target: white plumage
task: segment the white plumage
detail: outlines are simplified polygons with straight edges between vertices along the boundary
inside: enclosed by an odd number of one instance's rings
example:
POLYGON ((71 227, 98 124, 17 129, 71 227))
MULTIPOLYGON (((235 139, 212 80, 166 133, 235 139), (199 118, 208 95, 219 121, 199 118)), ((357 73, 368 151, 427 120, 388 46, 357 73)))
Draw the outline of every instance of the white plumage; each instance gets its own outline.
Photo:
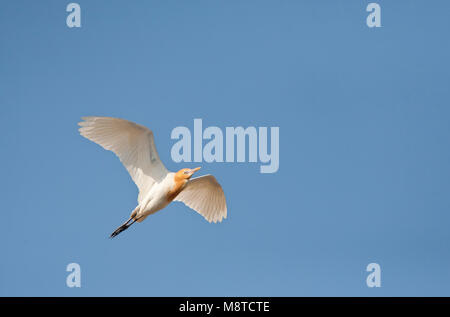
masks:
POLYGON ((127 221, 113 232, 112 237, 127 229, 134 222, 141 222, 148 216, 167 206, 173 200, 182 202, 199 213, 209 222, 220 222, 227 217, 227 209, 225 197, 222 188, 213 175, 207 175, 191 179, 192 175, 200 168, 192 169, 183 169, 175 173, 169 172, 159 158, 156 148, 152 131, 145 127, 123 119, 104 117, 82 117, 84 121, 80 122, 80 134, 90 140, 115 153, 126 168, 139 190, 138 204, 127 221))
POLYGON ((217 222, 221 222, 223 218, 226 218, 227 212, 227 208, 224 194, 220 185, 213 175, 207 175, 196 178, 194 178, 188 182, 188 184, 178 195, 174 200, 183 202, 189 207, 195 210, 204 217, 207 221, 216 223, 217 222))

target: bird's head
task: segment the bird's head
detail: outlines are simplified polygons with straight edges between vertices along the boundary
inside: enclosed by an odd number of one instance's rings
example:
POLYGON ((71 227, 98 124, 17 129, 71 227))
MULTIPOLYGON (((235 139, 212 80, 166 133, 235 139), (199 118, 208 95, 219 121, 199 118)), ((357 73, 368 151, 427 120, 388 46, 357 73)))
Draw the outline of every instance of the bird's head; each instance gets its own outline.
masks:
POLYGON ((180 170, 176 173, 175 177, 179 179, 183 179, 187 180, 190 179, 193 174, 201 168, 199 167, 193 169, 185 168, 180 170))

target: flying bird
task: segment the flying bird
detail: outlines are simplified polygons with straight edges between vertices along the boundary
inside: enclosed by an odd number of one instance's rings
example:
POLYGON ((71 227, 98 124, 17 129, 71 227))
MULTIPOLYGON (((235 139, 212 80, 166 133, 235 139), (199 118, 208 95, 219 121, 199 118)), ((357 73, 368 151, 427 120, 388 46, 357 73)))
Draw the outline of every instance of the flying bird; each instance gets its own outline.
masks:
POLYGON ((141 125, 125 120, 117 118, 89 116, 81 119, 79 133, 86 138, 115 153, 126 168, 139 191, 137 207, 131 213, 129 219, 115 230, 109 237, 113 238, 136 222, 142 222, 150 215, 164 208, 173 201, 180 201, 200 214, 209 222, 220 222, 227 217, 227 207, 223 189, 214 176, 208 175, 192 178, 190 177, 201 168, 184 168, 175 173, 168 171, 160 159, 157 152, 152 131, 141 125))

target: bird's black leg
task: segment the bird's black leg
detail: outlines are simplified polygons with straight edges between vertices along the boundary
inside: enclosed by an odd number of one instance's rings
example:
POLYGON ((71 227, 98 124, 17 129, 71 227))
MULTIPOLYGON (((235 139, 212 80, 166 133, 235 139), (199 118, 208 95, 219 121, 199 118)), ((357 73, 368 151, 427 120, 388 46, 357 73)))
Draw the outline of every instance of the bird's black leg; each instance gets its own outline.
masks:
POLYGON ((110 238, 113 238, 130 227, 130 226, 137 221, 132 218, 131 216, 127 221, 117 228, 110 236, 110 238), (129 222, 133 220, 133 222, 129 222))

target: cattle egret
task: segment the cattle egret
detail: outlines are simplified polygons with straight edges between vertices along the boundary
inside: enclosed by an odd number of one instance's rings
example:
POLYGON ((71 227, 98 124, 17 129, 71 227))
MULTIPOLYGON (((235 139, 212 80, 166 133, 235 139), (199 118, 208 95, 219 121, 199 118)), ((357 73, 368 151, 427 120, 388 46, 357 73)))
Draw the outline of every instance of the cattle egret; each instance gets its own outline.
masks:
POLYGON ((86 138, 115 153, 126 168, 139 191, 137 207, 131 213, 129 219, 115 230, 109 237, 113 238, 136 222, 141 222, 148 216, 164 208, 172 201, 180 201, 200 214, 209 222, 220 222, 227 217, 227 208, 224 193, 221 186, 212 174, 190 179, 192 175, 201 168, 184 168, 175 173, 167 170, 161 161, 156 150, 152 131, 143 126, 123 119, 106 117, 83 117, 79 130, 80 134, 86 138))

